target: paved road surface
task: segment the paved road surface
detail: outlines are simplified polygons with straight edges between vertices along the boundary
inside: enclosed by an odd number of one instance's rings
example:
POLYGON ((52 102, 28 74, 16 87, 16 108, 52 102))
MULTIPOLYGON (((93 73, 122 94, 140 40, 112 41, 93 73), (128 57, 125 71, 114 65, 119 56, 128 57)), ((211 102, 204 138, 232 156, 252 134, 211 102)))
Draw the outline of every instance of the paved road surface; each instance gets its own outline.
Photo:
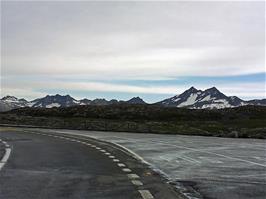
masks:
MULTIPOLYGON (((119 150, 103 143, 87 139, 85 140, 75 136, 75 138, 68 138, 62 135, 58 137, 36 130, 32 130, 31 133, 21 131, 21 130, 2 128, 0 134, 0 138, 8 143, 11 148, 11 154, 7 162, 0 171, 0 198, 3 199, 54 199, 66 198, 77 199, 81 198, 100 199, 138 199, 145 198, 150 199, 152 194, 154 198, 177 198, 177 194, 174 192, 172 187, 161 180, 160 176, 150 170, 131 157, 130 157, 119 150)), ((0 147, 1 150, 0 155, 3 154, 3 147, 0 147)))
POLYGON ((257 139, 240 139, 193 136, 171 135, 140 134, 134 133, 97 132, 89 131, 70 131, 62 130, 56 132, 67 132, 73 134, 81 134, 120 144, 130 149, 142 157, 157 168, 162 170, 171 178, 189 185, 193 185, 205 198, 224 199, 266 199, 266 141, 257 139))

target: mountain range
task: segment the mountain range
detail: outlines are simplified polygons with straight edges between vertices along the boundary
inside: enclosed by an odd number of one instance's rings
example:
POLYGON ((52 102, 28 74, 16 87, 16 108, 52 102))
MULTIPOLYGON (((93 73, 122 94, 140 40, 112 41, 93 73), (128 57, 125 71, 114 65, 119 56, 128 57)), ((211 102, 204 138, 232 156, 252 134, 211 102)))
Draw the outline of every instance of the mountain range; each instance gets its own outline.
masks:
MULTIPOLYGON (((213 87, 203 91, 192 87, 182 93, 161 101, 154 104, 157 105, 167 107, 183 107, 193 109, 214 109, 229 108, 247 105, 257 105, 266 106, 266 99, 257 99, 253 100, 245 101, 235 96, 227 96, 220 92, 217 88, 213 87)), ((113 99, 109 101, 105 99, 98 99, 90 100, 85 98, 80 100, 75 99, 69 95, 62 96, 62 95, 57 94, 55 95, 50 95, 30 101, 23 99, 19 99, 13 96, 7 96, 3 97, 0 101, 0 111, 7 111, 13 109, 24 107, 39 107, 43 108, 62 107, 67 107, 81 105, 98 105, 100 106, 105 105, 125 103, 130 104, 147 104, 144 100, 139 97, 135 97, 127 101, 124 101, 113 99)))

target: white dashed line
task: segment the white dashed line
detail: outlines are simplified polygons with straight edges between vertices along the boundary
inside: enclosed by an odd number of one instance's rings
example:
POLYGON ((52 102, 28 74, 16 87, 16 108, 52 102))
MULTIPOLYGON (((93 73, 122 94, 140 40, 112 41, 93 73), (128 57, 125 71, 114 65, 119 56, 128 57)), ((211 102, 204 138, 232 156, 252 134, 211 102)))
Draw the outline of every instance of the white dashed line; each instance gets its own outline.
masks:
POLYGON ((151 191, 145 190, 139 190, 139 192, 141 195, 143 199, 154 199, 153 195, 149 192, 151 191))
MULTIPOLYGON (((102 152, 106 155, 111 159, 113 159, 113 162, 120 162, 120 160, 119 159, 115 159, 115 156, 111 155, 110 153, 103 149, 94 145, 78 140, 64 137, 51 135, 45 135, 48 136, 63 139, 79 143, 89 146, 98 150, 102 152)), ((142 186, 143 184, 140 180, 136 180, 140 178, 137 174, 134 174, 130 173, 132 174, 127 174, 128 178, 130 179, 132 184, 136 186, 142 186)), ((149 190, 138 190, 140 194, 143 199, 154 199, 153 195, 151 194, 149 190)), ((10 155, 11 151, 11 149, 10 148, 6 148, 6 152, 3 158, 0 162, 0 170, 1 170, 10 155)), ((128 168, 123 168, 127 166, 126 165, 122 163, 118 163, 116 164, 120 167, 122 167, 122 171, 128 173, 132 172, 132 170, 128 168)), ((5 145, 9 147, 6 142, 3 142, 5 145)), ((43 135, 45 134, 40 134, 43 135)))
MULTIPOLYGON (((89 146, 98 150, 102 152, 106 155, 111 159, 113 159, 113 162, 120 162, 120 160, 119 159, 115 159, 115 156, 113 156, 108 152, 105 150, 101 148, 86 142, 78 140, 65 137, 58 136, 54 135, 40 134, 41 135, 53 137, 67 140, 83 144, 89 146)), ((128 168, 123 168, 127 166, 126 165, 122 163, 118 163, 116 164, 120 167, 122 167, 122 171, 123 171, 131 174, 127 174, 127 176, 131 181, 132 184, 136 186, 141 186, 144 184, 139 180, 137 179, 141 178, 136 174, 129 173, 132 172, 132 170, 128 168)), ((11 151, 8 144, 0 139, 5 145, 6 147, 6 152, 4 156, 0 162, 0 170, 2 169, 10 155, 11 151)), ((143 199, 154 199, 153 195, 151 194, 149 190, 138 190, 138 191, 143 199)), ((36 133, 34 134, 38 134, 40 133, 36 133)))
POLYGON ((126 165, 122 163, 121 163, 116 164, 120 167, 125 167, 126 165))
POLYGON ((131 179, 139 179, 140 177, 136 174, 127 174, 128 178, 131 179))
POLYGON ((133 180, 131 181, 132 183, 133 184, 137 186, 142 186, 143 184, 141 181, 137 180, 133 180))
POLYGON ((127 172, 131 172, 132 170, 127 168, 123 168, 122 171, 127 172))

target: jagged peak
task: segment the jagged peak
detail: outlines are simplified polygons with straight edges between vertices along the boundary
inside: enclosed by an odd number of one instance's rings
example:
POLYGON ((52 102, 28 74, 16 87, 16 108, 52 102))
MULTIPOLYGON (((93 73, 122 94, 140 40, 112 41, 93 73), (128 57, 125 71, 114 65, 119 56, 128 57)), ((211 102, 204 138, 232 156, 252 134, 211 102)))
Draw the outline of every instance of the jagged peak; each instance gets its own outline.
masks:
POLYGON ((8 95, 6 96, 5 96, 1 99, 4 100, 14 100, 12 101, 18 100, 18 98, 14 96, 8 95))
POLYGON ((216 91, 220 92, 216 87, 212 87, 205 90, 206 91, 216 91))
POLYGON ((199 91, 193 86, 192 86, 186 91, 190 91, 194 92, 199 91))

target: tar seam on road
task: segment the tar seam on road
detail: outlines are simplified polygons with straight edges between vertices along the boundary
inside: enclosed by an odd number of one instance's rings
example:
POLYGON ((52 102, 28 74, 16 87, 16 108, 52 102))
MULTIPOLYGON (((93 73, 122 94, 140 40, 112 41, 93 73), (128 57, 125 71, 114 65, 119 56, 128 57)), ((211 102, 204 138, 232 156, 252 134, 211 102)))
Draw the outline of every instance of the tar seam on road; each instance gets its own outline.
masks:
POLYGON ((0 140, 4 145, 5 147, 5 153, 3 157, 0 161, 0 172, 4 166, 9 158, 11 153, 11 149, 9 145, 8 146, 7 142, 0 140))
MULTIPOLYGON (((86 145, 87 146, 91 146, 89 147, 94 148, 102 152, 106 155, 115 162, 117 163, 117 166, 122 167, 122 171, 129 173, 127 176, 131 181, 132 184, 136 186, 141 186, 144 184, 139 180, 140 178, 141 177, 134 173, 130 173, 132 170, 128 168, 123 168, 127 166, 126 165, 122 163, 121 163, 119 159, 114 159, 117 158, 110 153, 103 149, 94 145, 78 140, 69 138, 63 136, 59 136, 46 134, 30 132, 26 131, 29 133, 35 134, 52 137, 63 139, 70 141, 71 141, 86 145)), ((138 190, 138 191, 143 199, 154 199, 153 195, 151 194, 149 190, 138 190)), ((8 157, 9 157, 11 150, 9 149, 10 151, 8 157)), ((0 171, 1 169, 1 163, 0 165, 0 171)), ((87 141, 89 141, 88 139, 87 141)))

